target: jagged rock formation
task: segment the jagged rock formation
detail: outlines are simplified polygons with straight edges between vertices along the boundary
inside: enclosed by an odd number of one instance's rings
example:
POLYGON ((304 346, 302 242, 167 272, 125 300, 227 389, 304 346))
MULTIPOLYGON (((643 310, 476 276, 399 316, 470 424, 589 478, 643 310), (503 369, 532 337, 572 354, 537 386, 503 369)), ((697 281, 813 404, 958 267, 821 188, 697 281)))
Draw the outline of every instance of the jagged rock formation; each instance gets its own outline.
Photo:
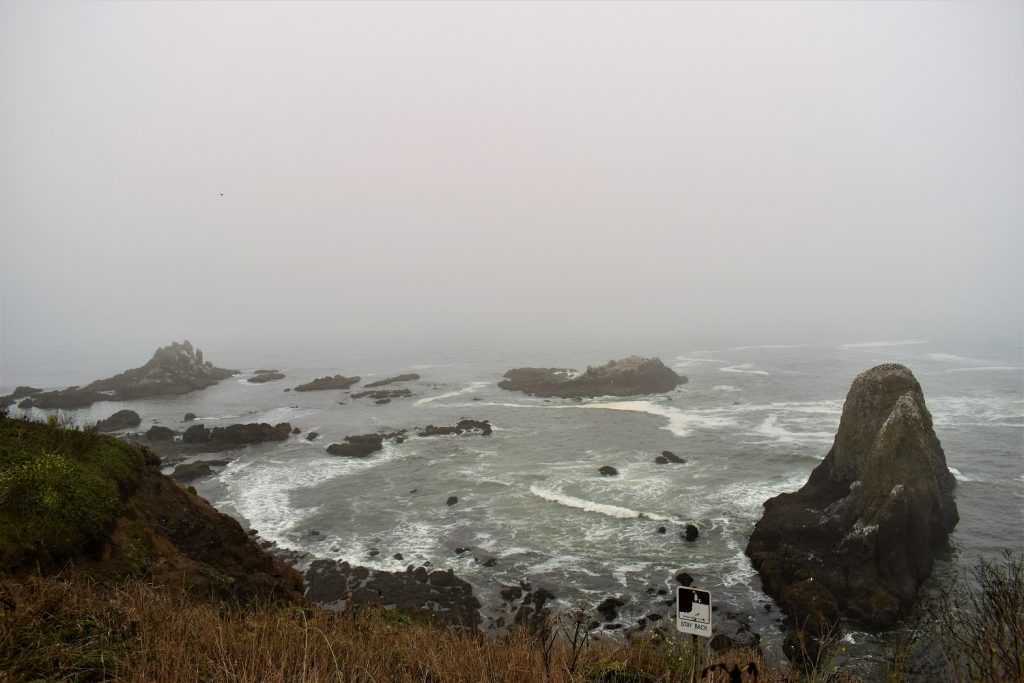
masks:
POLYGON ((417 613, 446 624, 475 630, 480 623, 480 602, 472 593, 472 586, 449 571, 442 571, 410 566, 403 572, 384 572, 324 559, 313 561, 306 575, 308 587, 307 598, 329 607, 346 603, 394 606, 402 612, 417 613))
POLYGON ((556 368, 520 368, 509 370, 498 386, 506 390, 519 391, 536 396, 569 398, 607 396, 631 396, 669 392, 677 386, 688 382, 688 378, 677 374, 662 363, 660 359, 633 356, 620 360, 614 360, 595 368, 589 366, 583 374, 575 374, 572 370, 556 368))
POLYGON ((383 449, 383 440, 390 440, 396 443, 403 443, 405 430, 400 430, 392 433, 375 433, 346 436, 343 443, 332 443, 325 449, 328 454, 350 457, 367 457, 373 453, 383 449))
POLYGON ((188 340, 180 344, 175 342, 166 347, 159 348, 144 366, 129 370, 109 378, 95 381, 86 386, 38 393, 32 395, 32 402, 35 408, 52 409, 72 409, 84 407, 103 400, 128 400, 169 395, 178 395, 205 388, 239 372, 236 370, 218 368, 203 359, 201 350, 195 349, 188 340))
POLYGON ((321 378, 317 378, 307 383, 295 387, 295 391, 304 392, 304 391, 323 390, 346 389, 359 382, 361 378, 357 376, 353 377, 345 377, 342 375, 336 375, 321 378))
POLYGON ((454 427, 440 427, 432 425, 427 425, 422 431, 418 432, 418 436, 424 437, 459 434, 489 436, 492 432, 492 427, 488 420, 461 419, 454 427))
POLYGON ((272 426, 266 423, 250 423, 246 424, 234 424, 229 426, 209 428, 202 424, 190 426, 183 435, 182 444, 209 444, 216 450, 240 447, 244 445, 286 440, 292 432, 292 426, 288 423, 282 423, 272 426))
POLYGON ((790 618, 790 625, 817 634, 843 616, 862 628, 877 630, 892 626, 902 610, 913 603, 919 586, 930 575, 934 550, 944 543, 959 519, 952 493, 956 482, 949 471, 919 384, 908 368, 889 363, 866 371, 855 379, 848 394, 833 447, 798 492, 782 494, 765 502, 763 517, 755 527, 746 550, 761 577, 765 591, 774 597, 790 618))
POLYGON ((363 385, 367 388, 374 388, 383 386, 394 383, 411 381, 420 379, 420 375, 413 373, 407 373, 373 382, 363 385))

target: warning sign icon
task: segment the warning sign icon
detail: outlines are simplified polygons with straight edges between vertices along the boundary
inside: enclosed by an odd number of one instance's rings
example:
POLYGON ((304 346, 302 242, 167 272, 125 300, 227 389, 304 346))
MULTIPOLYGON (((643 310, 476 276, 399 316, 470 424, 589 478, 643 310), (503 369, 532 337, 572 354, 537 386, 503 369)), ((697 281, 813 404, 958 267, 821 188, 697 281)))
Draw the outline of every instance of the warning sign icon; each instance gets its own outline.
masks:
POLYGON ((710 592, 690 587, 678 587, 677 592, 677 617, 676 622, 678 631, 706 637, 712 637, 712 616, 711 597, 710 592))

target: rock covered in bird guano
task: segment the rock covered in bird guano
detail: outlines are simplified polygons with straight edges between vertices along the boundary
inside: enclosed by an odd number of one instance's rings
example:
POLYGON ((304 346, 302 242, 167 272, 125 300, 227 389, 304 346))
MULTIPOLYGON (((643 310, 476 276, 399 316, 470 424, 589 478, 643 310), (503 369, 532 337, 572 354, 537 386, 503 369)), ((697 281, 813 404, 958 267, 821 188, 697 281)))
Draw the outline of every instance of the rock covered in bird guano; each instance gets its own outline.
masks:
POLYGON ((919 587, 931 572, 934 551, 944 544, 959 518, 952 493, 955 485, 917 380, 906 366, 885 363, 857 376, 847 396, 833 447, 798 492, 778 495, 764 503, 764 517, 756 524, 746 550, 761 577, 764 588, 788 614, 791 625, 818 635, 843 616, 865 630, 888 629, 914 600, 919 587))
POLYGON ((138 426, 141 422, 141 418, 137 412, 128 409, 124 409, 116 412, 109 417, 97 422, 96 427, 98 431, 107 432, 118 431, 138 426))
POLYGON ((348 377, 339 374, 339 375, 321 377, 295 387, 295 391, 301 392, 319 390, 334 390, 338 389, 342 390, 347 389, 361 380, 360 376, 348 377))
POLYGON ((664 365, 660 359, 632 356, 621 360, 612 360, 598 367, 588 367, 584 373, 576 373, 572 370, 556 368, 518 368, 509 370, 498 386, 506 390, 519 391, 535 396, 569 398, 606 396, 634 396, 669 392, 688 381, 687 377, 679 375, 664 365))
POLYGON ((206 388, 239 372, 215 367, 208 361, 203 360, 202 351, 195 349, 188 340, 181 343, 174 342, 170 345, 158 349, 147 363, 139 368, 131 369, 109 378, 95 381, 84 387, 71 387, 67 389, 40 393, 33 396, 35 406, 41 408, 81 408, 103 400, 130 400, 160 396, 184 394, 206 388))

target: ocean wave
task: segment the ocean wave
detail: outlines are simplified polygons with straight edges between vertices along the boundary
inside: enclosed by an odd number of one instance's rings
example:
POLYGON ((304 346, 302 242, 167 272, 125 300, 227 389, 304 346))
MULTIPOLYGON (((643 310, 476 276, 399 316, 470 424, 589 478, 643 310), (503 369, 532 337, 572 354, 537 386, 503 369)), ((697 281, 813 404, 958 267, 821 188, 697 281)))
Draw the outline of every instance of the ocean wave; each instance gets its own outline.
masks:
POLYGON ((979 363, 989 363, 990 361, 983 360, 966 357, 955 354, 939 352, 929 353, 927 355, 930 360, 941 362, 979 363))
POLYGON ((731 385, 716 385, 712 387, 713 390, 727 392, 738 392, 743 391, 739 388, 731 385))
POLYGON ((482 388, 491 384, 491 382, 481 381, 468 383, 468 385, 460 389, 435 396, 427 397, 417 400, 413 405, 419 406, 439 400, 460 396, 475 392, 482 388))
POLYGON ((687 412, 675 407, 657 404, 647 401, 616 401, 612 402, 598 402, 569 406, 550 406, 557 408, 603 409, 628 411, 646 413, 668 419, 668 424, 663 428, 678 436, 684 437, 690 435, 694 429, 719 429, 736 425, 734 421, 728 418, 693 412, 687 412))
POLYGON ((777 415, 771 413, 754 430, 755 434, 774 439, 782 443, 806 442, 811 443, 829 443, 833 441, 835 435, 831 432, 803 432, 790 430, 779 424, 777 415))
POLYGON ((840 348, 846 350, 851 349, 874 348, 895 347, 900 346, 921 345, 929 343, 924 340, 892 340, 890 341, 876 341, 849 343, 842 344, 840 348))
POLYGON ((1024 368, 1021 366, 977 366, 971 367, 953 368, 945 370, 940 374, 948 374, 972 372, 1004 372, 1008 371, 1021 372, 1024 368))
POLYGON ((708 354, 755 350, 782 350, 804 348, 808 348, 820 346, 820 344, 765 344, 761 345, 749 345, 719 349, 714 349, 694 351, 693 353, 700 354, 708 354))
POLYGON ((554 502, 564 506, 601 514, 609 517, 625 519, 642 517, 658 521, 666 521, 670 518, 652 513, 645 513, 624 507, 590 501, 551 491, 532 485, 530 489, 530 493, 549 502, 554 502))
POLYGON ((736 365, 719 368, 720 371, 724 372, 739 373, 752 374, 766 376, 770 374, 769 372, 763 370, 753 369, 754 367, 751 363, 736 365))
POLYGON ((954 476, 955 479, 959 482, 972 482, 976 480, 963 474, 958 468, 953 467, 949 466, 948 469, 954 476))

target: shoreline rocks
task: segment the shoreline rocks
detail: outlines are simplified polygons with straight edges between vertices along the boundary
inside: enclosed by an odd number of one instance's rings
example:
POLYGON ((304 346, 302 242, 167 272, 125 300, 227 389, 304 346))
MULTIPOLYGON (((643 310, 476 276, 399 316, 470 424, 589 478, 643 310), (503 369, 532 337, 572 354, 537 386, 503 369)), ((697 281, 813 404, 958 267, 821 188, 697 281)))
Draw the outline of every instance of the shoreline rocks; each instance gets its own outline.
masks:
POLYGON ((118 431, 139 426, 141 423, 141 419, 138 413, 132 410, 123 409, 116 412, 109 417, 97 422, 96 429, 101 432, 107 432, 118 431))
POLYGON ((664 365, 660 359, 631 356, 624 359, 611 361, 598 367, 588 367, 584 373, 576 374, 571 370, 562 368, 518 368, 507 371, 498 386, 503 389, 522 392, 533 396, 569 398, 608 396, 629 396, 665 393, 688 381, 687 377, 679 375, 664 365))
POLYGON ((795 624, 816 636, 844 617, 865 630, 877 631, 893 626, 902 612, 914 603, 918 589, 931 573, 933 553, 945 544, 959 517, 953 497, 955 480, 948 468, 920 387, 910 370, 900 364, 880 365, 857 376, 847 395, 834 445, 798 492, 782 494, 764 502, 764 516, 757 522, 746 550, 765 587, 795 624))
POLYGON ((417 435, 421 437, 425 437, 445 435, 476 435, 487 436, 492 433, 492 427, 489 420, 484 420, 462 419, 454 427, 439 427, 432 425, 428 425, 421 431, 417 435))
POLYGON ((364 388, 373 388, 380 387, 395 383, 418 380, 420 379, 420 375, 413 373, 407 373, 365 384, 364 388))

